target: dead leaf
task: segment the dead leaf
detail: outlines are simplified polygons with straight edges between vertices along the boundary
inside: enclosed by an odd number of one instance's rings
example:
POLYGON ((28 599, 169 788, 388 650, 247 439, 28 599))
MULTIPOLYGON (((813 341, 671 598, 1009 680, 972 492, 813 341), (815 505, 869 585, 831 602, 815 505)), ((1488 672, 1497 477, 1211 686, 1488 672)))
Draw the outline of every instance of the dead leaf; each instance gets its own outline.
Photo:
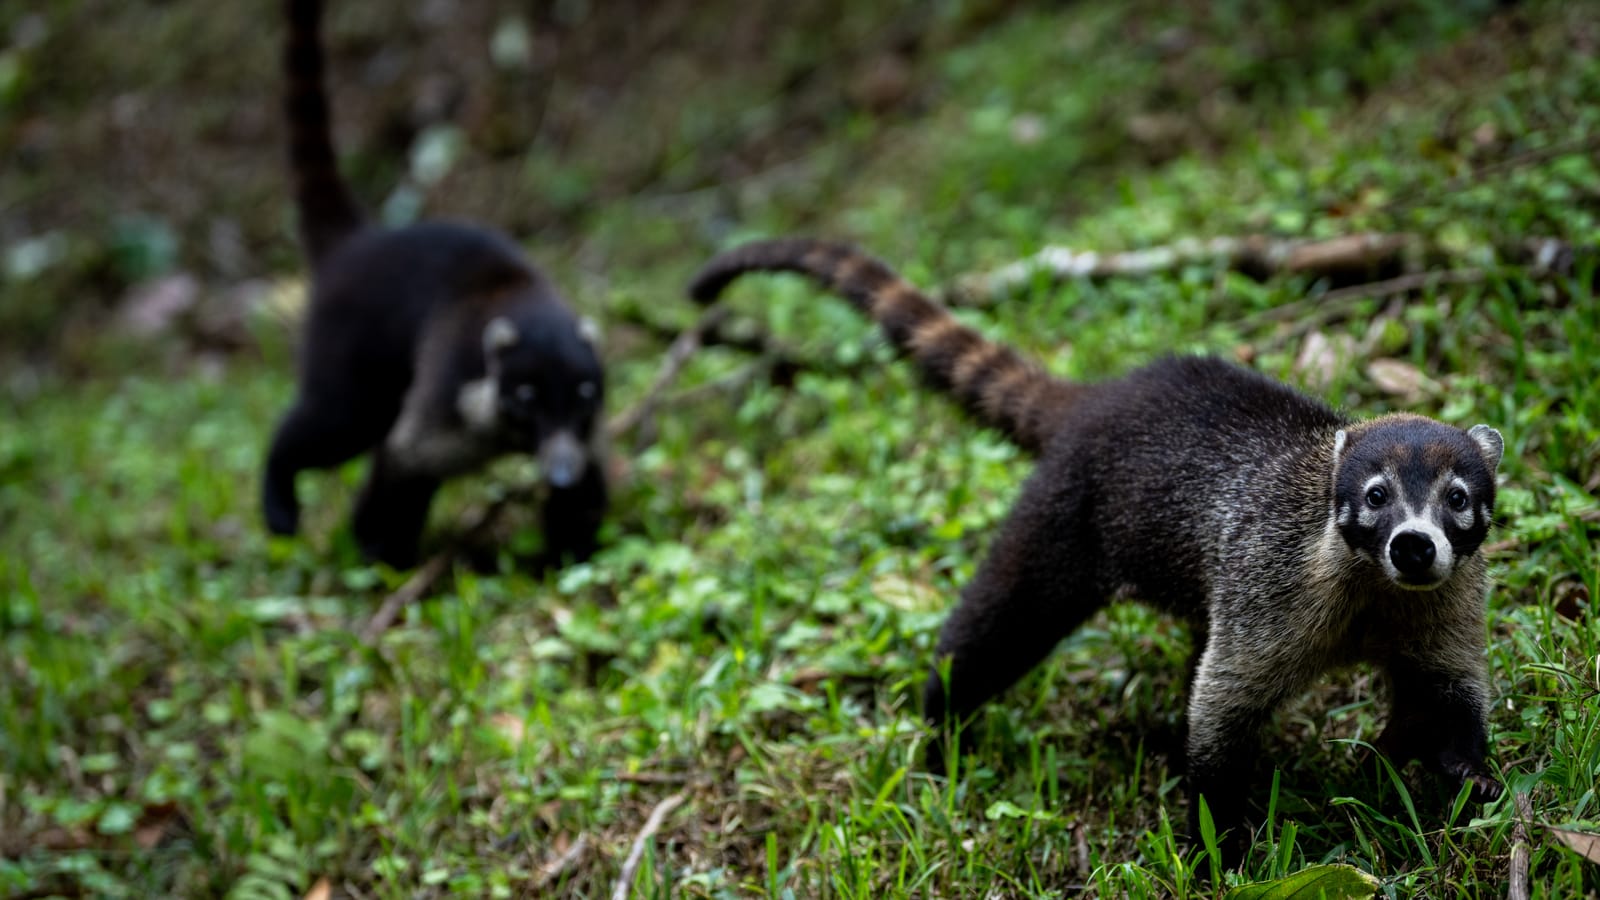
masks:
POLYGON ((177 320, 195 307, 200 298, 200 283, 195 277, 185 272, 158 278, 135 287, 121 303, 119 318, 128 333, 136 336, 147 337, 168 331, 177 320))
POLYGON ((523 743, 526 732, 525 720, 521 717, 507 713, 497 713, 491 717, 490 723, 494 730, 514 746, 519 746, 523 743))
POLYGON ((1600 834, 1588 832, 1557 828, 1549 828, 1550 835, 1572 850, 1591 862, 1600 864, 1600 834))
POLYGON ((872 584, 873 594, 881 601, 900 610, 909 611, 936 611, 945 607, 945 601, 939 591, 929 584, 895 574, 888 574, 875 579, 872 584))
POLYGON ((1366 367, 1366 374, 1378 388, 1388 394, 1412 400, 1418 399, 1427 394, 1436 393, 1439 389, 1438 384, 1424 374, 1419 368, 1405 361, 1389 358, 1380 358, 1370 361, 1366 367))
POLYGON ((1556 583, 1551 590, 1552 606, 1557 613, 1570 621, 1578 622, 1583 620, 1591 598, 1587 584, 1575 575, 1569 575, 1556 583))
POLYGON ((305 894, 302 900, 331 900, 332 893, 330 880, 326 877, 322 877, 317 880, 305 894))
POLYGON ((1319 330, 1307 334, 1295 363, 1294 368, 1308 387, 1314 390, 1324 389, 1331 384, 1337 372, 1348 366, 1355 353, 1355 339, 1348 334, 1338 334, 1330 337, 1319 330))
POLYGON ((166 837, 172 824, 179 818, 178 807, 173 803, 146 805, 133 832, 133 838, 136 845, 143 850, 151 850, 158 846, 166 837))

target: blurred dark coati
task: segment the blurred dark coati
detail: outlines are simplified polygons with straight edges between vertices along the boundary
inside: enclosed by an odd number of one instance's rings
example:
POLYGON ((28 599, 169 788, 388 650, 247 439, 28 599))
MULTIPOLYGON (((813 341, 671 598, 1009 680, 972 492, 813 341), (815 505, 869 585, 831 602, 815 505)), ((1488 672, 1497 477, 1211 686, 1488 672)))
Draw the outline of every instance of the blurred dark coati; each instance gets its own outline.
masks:
POLYGON ((1322 672, 1364 660, 1378 664, 1391 681, 1393 706, 1379 745, 1398 760, 1417 758, 1485 800, 1500 795, 1500 783, 1485 762, 1487 695, 1485 664, 1486 563, 1478 551, 1491 522, 1503 438, 1486 424, 1462 430, 1421 416, 1398 414, 1357 422, 1262 375, 1214 358, 1172 356, 1109 382, 1077 383, 1058 378, 962 324, 881 262, 847 245, 792 238, 753 243, 720 254, 703 267, 689 291, 707 303, 743 272, 796 271, 843 295, 877 323, 932 384, 1040 459, 980 568, 941 631, 937 653, 949 666, 947 683, 936 666, 924 687, 924 712, 936 726, 963 719, 1027 672, 1112 597, 1131 596, 1186 617, 1197 627, 1197 653, 1188 702, 1188 772, 1192 827, 1204 795, 1218 827, 1243 842, 1252 773, 1260 757, 1259 731, 1279 705, 1304 691, 1322 672))
POLYGON ((605 381, 592 333, 510 238, 490 229, 465 224, 427 223, 393 230, 369 226, 338 171, 330 130, 318 0, 287 0, 286 107, 301 238, 313 275, 300 355, 298 396, 278 427, 264 467, 263 504, 267 525, 275 534, 294 534, 300 521, 295 478, 301 470, 333 467, 370 451, 370 471, 353 513, 353 535, 366 556, 401 568, 414 564, 431 500, 444 478, 471 470, 503 452, 536 454, 549 491, 542 515, 546 547, 556 559, 590 555, 608 502, 603 462, 596 449, 605 381))

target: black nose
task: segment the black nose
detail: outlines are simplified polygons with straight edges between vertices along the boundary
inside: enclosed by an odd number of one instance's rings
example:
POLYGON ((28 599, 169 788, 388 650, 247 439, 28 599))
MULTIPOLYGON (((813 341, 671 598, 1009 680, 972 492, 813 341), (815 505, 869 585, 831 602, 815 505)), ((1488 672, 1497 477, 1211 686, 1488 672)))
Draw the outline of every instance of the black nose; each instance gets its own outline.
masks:
POLYGON ((1402 574, 1414 576, 1427 573, 1435 559, 1436 551, 1433 541, 1426 535, 1412 530, 1395 535, 1390 544, 1389 555, 1393 564, 1402 574))

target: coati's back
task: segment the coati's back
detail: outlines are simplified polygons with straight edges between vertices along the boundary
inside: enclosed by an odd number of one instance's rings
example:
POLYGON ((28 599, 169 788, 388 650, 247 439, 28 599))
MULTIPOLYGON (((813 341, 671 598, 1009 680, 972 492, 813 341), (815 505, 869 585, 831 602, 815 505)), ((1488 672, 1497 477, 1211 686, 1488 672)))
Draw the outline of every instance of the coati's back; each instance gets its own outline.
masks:
POLYGON ((1305 554, 1304 537, 1324 530, 1331 500, 1331 467, 1335 434, 1347 422, 1326 406, 1265 377, 1222 360, 1206 357, 1169 357, 1114 381, 1085 386, 1078 402, 1060 414, 1033 479, 1080 493, 1095 533, 1099 590, 1109 595, 1130 587, 1144 601, 1187 613, 1198 612, 1229 544, 1245 533, 1261 565, 1298 568, 1305 554))

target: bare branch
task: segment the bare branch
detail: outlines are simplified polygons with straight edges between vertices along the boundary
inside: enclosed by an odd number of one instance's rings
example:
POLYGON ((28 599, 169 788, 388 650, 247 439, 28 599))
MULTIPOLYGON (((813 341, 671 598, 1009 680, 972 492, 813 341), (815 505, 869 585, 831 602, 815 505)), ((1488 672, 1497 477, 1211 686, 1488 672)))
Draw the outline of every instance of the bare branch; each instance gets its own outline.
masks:
POLYGON ((632 884, 645 849, 649 842, 664 823, 668 816, 687 800, 687 792, 680 792, 665 798, 655 806, 634 841, 617 880, 612 895, 613 900, 626 900, 631 894, 632 884))

